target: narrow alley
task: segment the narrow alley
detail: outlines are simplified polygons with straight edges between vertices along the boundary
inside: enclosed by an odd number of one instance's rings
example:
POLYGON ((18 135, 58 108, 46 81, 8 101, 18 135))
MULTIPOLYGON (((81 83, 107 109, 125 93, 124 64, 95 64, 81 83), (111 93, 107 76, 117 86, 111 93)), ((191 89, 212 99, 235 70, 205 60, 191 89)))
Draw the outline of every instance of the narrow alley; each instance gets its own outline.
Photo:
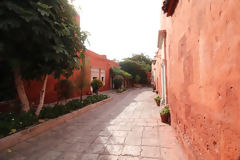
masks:
POLYGON ((161 107, 157 107, 153 99, 157 95, 149 88, 136 89, 131 89, 123 94, 111 94, 114 99, 110 102, 105 104, 87 112, 80 116, 68 122, 40 135, 23 142, 11 148, 12 152, 10 153, 5 151, 0 153, 0 159, 4 160, 75 160, 142 160, 184 160, 183 155, 178 144, 171 126, 161 123, 159 112, 161 107))

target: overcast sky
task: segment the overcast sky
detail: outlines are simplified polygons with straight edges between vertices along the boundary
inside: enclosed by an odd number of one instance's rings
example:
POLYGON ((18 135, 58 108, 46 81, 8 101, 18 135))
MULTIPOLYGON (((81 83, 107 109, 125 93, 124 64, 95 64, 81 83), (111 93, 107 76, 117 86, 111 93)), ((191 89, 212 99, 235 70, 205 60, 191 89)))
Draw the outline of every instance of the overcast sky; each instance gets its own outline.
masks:
POLYGON ((158 31, 160 27, 161 0, 75 0, 74 4, 78 11, 80 15, 80 25, 82 30, 90 32, 90 35, 88 39, 90 43, 89 46, 87 43, 87 48, 99 54, 105 54, 110 59, 114 59, 120 60, 130 56, 134 53, 143 53, 149 55, 152 59, 157 49, 157 41, 158 31), (79 11, 79 5, 81 9, 79 11))

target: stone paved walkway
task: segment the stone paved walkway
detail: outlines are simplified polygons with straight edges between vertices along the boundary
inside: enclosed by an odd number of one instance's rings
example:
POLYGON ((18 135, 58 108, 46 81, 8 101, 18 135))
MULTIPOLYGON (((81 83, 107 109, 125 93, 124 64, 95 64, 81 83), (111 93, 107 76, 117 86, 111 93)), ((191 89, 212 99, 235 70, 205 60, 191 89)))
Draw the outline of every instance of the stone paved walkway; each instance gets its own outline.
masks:
POLYGON ((157 95, 148 88, 144 88, 140 89, 133 89, 124 94, 113 94, 109 92, 114 97, 113 101, 98 107, 64 124, 19 144, 11 148, 12 152, 8 154, 6 151, 0 152, 0 160, 184 160, 183 156, 179 148, 172 129, 171 127, 160 122, 159 113, 160 108, 156 106, 153 98, 157 95))

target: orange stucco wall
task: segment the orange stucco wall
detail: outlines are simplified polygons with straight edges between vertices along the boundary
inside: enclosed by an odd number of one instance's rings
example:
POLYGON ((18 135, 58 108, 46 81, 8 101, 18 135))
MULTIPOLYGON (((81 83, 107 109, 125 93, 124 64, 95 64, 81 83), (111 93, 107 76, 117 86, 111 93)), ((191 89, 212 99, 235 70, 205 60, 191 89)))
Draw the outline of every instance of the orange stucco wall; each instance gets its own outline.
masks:
POLYGON ((155 86, 159 96, 162 97, 162 93, 161 78, 161 62, 160 55, 160 51, 159 49, 156 53, 155 58, 154 56, 154 60, 157 62, 154 64, 152 64, 152 70, 153 78, 154 80, 153 79, 154 84, 153 85, 155 86))
MULTIPOLYGON (((99 68, 100 72, 102 68, 105 70, 105 85, 99 90, 102 91, 110 89, 111 89, 110 82, 111 84, 110 77, 110 68, 114 66, 119 67, 119 64, 113 61, 107 59, 105 55, 100 55, 89 50, 88 50, 84 53, 85 55, 87 60, 89 60, 91 68, 93 67, 98 68, 99 68)), ((41 91, 42 83, 39 81, 31 81, 29 82, 25 82, 25 87, 27 95, 31 104, 35 105, 39 103, 40 89, 41 91)), ((45 103, 49 103, 57 101, 57 95, 55 91, 54 90, 55 85, 58 81, 58 79, 54 79, 53 76, 50 75, 47 82, 46 90, 45 103)), ((75 70, 73 74, 69 79, 72 80, 78 75, 79 71, 75 70)), ((78 90, 74 93, 73 97, 79 97, 80 95, 80 90, 78 90)), ((85 93, 89 91, 90 91, 90 85, 89 87, 85 89, 85 93)), ((59 78, 61 79, 65 78, 63 77, 59 78)))
POLYGON ((188 0, 180 0, 172 17, 167 18, 164 14, 161 19, 161 29, 166 29, 167 35, 166 41, 167 63, 168 67, 167 72, 168 100, 171 111, 172 125, 175 129, 181 143, 190 160, 237 160, 240 155, 240 122, 239 118, 240 114, 240 19, 240 1, 226 0, 210 0, 206 1, 188 0))

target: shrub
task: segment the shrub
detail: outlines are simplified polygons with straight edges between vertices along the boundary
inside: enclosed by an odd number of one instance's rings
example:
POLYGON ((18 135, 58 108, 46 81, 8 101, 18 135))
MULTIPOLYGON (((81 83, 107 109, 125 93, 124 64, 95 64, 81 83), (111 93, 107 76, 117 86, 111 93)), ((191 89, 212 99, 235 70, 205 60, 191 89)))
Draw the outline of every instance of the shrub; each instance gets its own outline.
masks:
POLYGON ((158 96, 154 99, 156 102, 160 102, 161 100, 162 99, 158 96))
POLYGON ((50 119, 55 118, 70 112, 77 109, 81 108, 89 104, 92 104, 108 98, 108 96, 106 95, 92 95, 94 96, 89 96, 85 99, 83 105, 80 100, 74 100, 70 101, 64 105, 59 105, 57 104, 53 107, 43 107, 43 108, 40 113, 39 117, 36 116, 34 111, 25 112, 23 111, 18 114, 10 112, 6 113, 0 113, 0 138, 16 132, 17 131, 21 129, 23 129, 34 124, 38 123, 38 118, 43 119, 50 119))
POLYGON ((94 79, 93 81, 92 79, 91 85, 93 89, 93 92, 97 94, 98 94, 98 90, 103 86, 103 82, 102 81, 98 79, 94 79))
POLYGON ((124 89, 119 89, 115 92, 120 93, 121 93, 127 90, 125 89, 127 88, 122 88, 124 89))
POLYGON ((170 111, 168 106, 165 106, 160 113, 160 114, 164 115, 165 114, 170 114, 170 111))
POLYGON ((113 80, 115 90, 116 89, 117 89, 121 88, 123 81, 123 79, 119 78, 117 78, 113 80))
POLYGON ((75 110, 83 107, 83 103, 82 105, 81 100, 74 100, 67 102, 65 106, 71 111, 71 110, 75 110))
POLYGON ((138 75, 136 75, 135 78, 135 82, 139 83, 141 79, 142 78, 138 75))
POLYGON ((95 103, 108 98, 108 96, 106 95, 92 95, 94 96, 89 96, 85 99, 83 100, 83 104, 86 105, 95 103))
POLYGON ((71 97, 75 91, 75 88, 72 82, 73 81, 71 81, 67 79, 63 79, 65 80, 61 80, 56 83, 55 86, 54 90, 57 92, 58 100, 65 99, 67 99, 71 97))
POLYGON ((15 132, 20 129, 22 129, 26 127, 34 124, 38 122, 38 120, 37 116, 36 116, 34 111, 29 111, 27 112, 23 111, 18 114, 10 112, 6 113, 1 113, 0 116, 0 137, 7 136, 5 135, 11 134, 15 132))
POLYGON ((77 109, 82 108, 87 105, 95 103, 108 98, 108 96, 106 95, 92 95, 94 96, 89 96, 85 99, 84 99, 82 104, 80 100, 74 100, 70 101, 64 105, 59 105, 57 104, 53 107, 44 107, 41 111, 39 117, 39 118, 44 119, 50 119, 55 118, 70 112, 77 109))
POLYGON ((59 105, 57 104, 53 107, 44 107, 41 111, 39 117, 39 118, 46 119, 50 119, 55 118, 70 112, 70 111, 66 106, 62 105, 59 105))

